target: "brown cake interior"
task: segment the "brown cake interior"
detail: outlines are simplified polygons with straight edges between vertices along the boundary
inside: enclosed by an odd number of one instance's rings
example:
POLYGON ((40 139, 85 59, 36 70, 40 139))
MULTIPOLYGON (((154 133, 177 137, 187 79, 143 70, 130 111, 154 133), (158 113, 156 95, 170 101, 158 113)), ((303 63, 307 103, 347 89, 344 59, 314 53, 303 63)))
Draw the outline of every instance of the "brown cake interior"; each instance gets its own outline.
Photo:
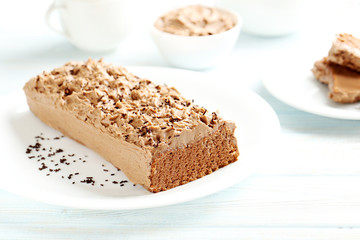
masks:
POLYGON ((238 156, 238 151, 236 141, 232 130, 223 125, 216 132, 209 136, 204 138, 199 141, 184 148, 163 152, 153 159, 151 166, 151 173, 150 177, 151 183, 149 190, 153 192, 163 191, 184 184, 202 177, 211 173, 218 169, 236 161, 238 156))

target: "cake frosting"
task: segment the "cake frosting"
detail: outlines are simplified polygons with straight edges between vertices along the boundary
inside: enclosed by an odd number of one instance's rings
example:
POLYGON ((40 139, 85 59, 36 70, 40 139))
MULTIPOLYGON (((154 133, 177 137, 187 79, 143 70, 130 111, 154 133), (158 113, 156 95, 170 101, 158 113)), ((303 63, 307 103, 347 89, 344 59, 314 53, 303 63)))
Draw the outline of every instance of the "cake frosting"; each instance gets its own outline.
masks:
POLYGON ((333 42, 330 51, 329 49, 328 60, 331 62, 360 72, 360 40, 352 35, 347 33, 337 34, 333 42))

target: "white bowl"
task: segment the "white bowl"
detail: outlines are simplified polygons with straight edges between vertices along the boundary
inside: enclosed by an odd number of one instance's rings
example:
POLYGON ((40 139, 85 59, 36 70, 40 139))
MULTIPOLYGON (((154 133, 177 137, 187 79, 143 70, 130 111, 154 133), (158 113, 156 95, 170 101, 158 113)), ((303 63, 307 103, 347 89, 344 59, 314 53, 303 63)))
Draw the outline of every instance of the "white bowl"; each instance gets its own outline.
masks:
POLYGON ((237 13, 222 9, 216 8, 218 9, 230 13, 234 18, 236 25, 227 31, 217 34, 205 36, 181 36, 164 32, 156 28, 153 23, 151 30, 151 34, 153 41, 154 41, 163 57, 173 66, 188 69, 197 70, 201 70, 213 67, 227 55, 231 51, 235 44, 242 26, 242 19, 237 13))

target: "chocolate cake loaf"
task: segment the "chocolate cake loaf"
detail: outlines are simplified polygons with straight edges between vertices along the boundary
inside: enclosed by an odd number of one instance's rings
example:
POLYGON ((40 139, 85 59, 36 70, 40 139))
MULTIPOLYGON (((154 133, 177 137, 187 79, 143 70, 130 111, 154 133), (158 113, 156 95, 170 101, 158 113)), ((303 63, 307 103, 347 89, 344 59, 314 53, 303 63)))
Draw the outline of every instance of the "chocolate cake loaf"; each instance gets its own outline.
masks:
POLYGON ((45 72, 29 80, 24 87, 29 107, 34 114, 45 123, 61 132, 65 135, 94 150, 115 166, 123 171, 130 181, 136 184, 140 184, 152 192, 164 191, 200 178, 237 160, 239 154, 236 139, 234 135, 235 123, 223 120, 217 113, 208 111, 204 108, 196 105, 190 100, 184 98, 175 88, 164 85, 158 85, 146 79, 140 78, 130 73, 124 68, 89 59, 85 62, 70 62, 50 72, 45 72))

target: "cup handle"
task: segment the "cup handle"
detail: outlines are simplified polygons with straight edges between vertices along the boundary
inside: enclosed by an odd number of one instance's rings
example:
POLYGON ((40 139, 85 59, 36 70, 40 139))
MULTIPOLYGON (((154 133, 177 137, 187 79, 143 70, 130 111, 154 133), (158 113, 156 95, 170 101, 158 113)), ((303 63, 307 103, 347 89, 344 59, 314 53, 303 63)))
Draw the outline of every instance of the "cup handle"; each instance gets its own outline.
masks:
POLYGON ((45 16, 45 20, 48 27, 54 31, 64 36, 68 36, 67 35, 63 29, 60 29, 53 26, 55 25, 52 25, 51 17, 55 10, 58 10, 60 8, 64 8, 64 6, 58 6, 54 0, 47 10, 45 16))

